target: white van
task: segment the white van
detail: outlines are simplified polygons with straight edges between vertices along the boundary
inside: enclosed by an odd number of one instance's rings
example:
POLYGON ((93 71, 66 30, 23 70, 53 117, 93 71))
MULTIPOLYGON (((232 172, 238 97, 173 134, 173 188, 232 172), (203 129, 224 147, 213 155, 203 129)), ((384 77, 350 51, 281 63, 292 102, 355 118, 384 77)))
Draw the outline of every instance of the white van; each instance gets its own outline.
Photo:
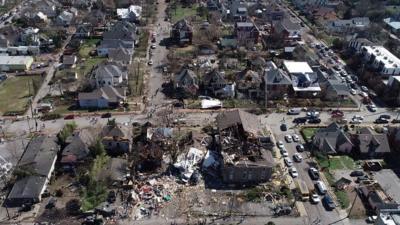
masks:
POLYGON ((289 109, 287 114, 290 115, 299 115, 301 111, 301 108, 291 108, 293 109, 289 109))
POLYGON ((321 181, 317 181, 315 184, 316 187, 319 193, 322 194, 322 195, 327 193, 327 190, 325 184, 321 181))

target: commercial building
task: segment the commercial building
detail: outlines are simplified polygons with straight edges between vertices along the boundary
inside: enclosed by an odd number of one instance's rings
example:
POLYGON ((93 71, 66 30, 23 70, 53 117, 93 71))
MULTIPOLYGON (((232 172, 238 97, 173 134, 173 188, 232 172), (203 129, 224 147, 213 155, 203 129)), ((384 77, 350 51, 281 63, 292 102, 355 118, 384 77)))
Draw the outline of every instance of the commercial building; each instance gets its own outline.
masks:
POLYGON ((29 70, 31 66, 34 61, 33 57, 29 56, 6 56, 1 55, 0 58, 0 70, 3 71, 24 71, 29 70))

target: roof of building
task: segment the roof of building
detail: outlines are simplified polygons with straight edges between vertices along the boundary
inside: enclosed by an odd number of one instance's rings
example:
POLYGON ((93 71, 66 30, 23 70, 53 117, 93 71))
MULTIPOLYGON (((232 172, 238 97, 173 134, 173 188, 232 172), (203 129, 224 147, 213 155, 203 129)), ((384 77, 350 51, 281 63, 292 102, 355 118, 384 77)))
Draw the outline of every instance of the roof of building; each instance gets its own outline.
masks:
POLYGON ((328 79, 328 83, 329 87, 330 88, 338 95, 344 96, 349 95, 349 91, 350 91, 349 87, 344 83, 336 79, 328 79))
POLYGON ((313 73, 313 71, 312 69, 307 62, 301 62, 291 61, 285 60, 283 63, 285 68, 288 72, 288 73, 292 74, 307 73, 313 73))
POLYGON ((108 52, 108 58, 113 61, 118 62, 130 62, 132 58, 132 52, 125 48, 117 47, 119 48, 110 49, 108 52))
POLYGON ((293 75, 291 76, 292 80, 292 84, 294 91, 299 92, 317 92, 321 91, 321 89, 319 85, 318 75, 315 73, 299 73, 301 74, 293 75))
POLYGON ((73 13, 66 11, 62 11, 64 12, 61 12, 57 18, 63 21, 68 23, 71 22, 74 16, 73 13))
POLYGON ((127 72, 120 64, 111 62, 109 62, 107 63, 101 64, 96 68, 94 72, 97 80, 102 80, 111 78, 122 77, 120 76, 125 77, 127 76, 127 72))
POLYGON ((95 90, 91 92, 80 92, 78 95, 78 99, 81 100, 91 100, 98 99, 102 98, 107 100, 110 102, 118 102, 121 100, 126 98, 125 92, 125 88, 116 88, 112 86, 105 86, 103 87, 95 90))
POLYGON ((195 73, 191 70, 186 68, 183 68, 180 72, 175 75, 174 79, 175 83, 181 84, 185 84, 187 83, 186 80, 189 80, 195 81, 190 83, 196 83, 197 79, 197 77, 195 73))
POLYGON ((100 136, 104 138, 105 137, 116 137, 126 139, 131 139, 131 135, 132 131, 129 126, 125 126, 121 124, 118 124, 114 126, 112 125, 108 125, 104 126, 101 132, 100 136))
POLYGON ((63 64, 66 65, 74 65, 76 63, 77 59, 78 58, 74 55, 63 55, 63 64))
POLYGON ((178 21, 173 25, 173 29, 178 30, 190 30, 191 32, 192 28, 186 19, 182 19, 178 21))
POLYGON ((291 80, 287 74, 283 71, 280 69, 268 69, 270 70, 265 70, 264 75, 264 81, 269 85, 288 85, 292 84, 291 80))
POLYGON ((202 80, 205 85, 209 85, 211 83, 223 83, 225 84, 226 82, 224 78, 224 75, 220 72, 217 70, 215 69, 209 72, 204 75, 202 80))
POLYGON ((391 17, 383 19, 384 22, 393 29, 398 30, 400 29, 400 21, 393 18, 389 18, 391 17))
POLYGON ((83 159, 89 154, 89 147, 94 143, 96 135, 95 129, 86 128, 79 131, 75 132, 71 136, 67 138, 66 142, 69 143, 64 149, 62 153, 63 159, 65 155, 66 156, 72 155, 76 156, 77 161, 78 160, 83 159))
POLYGON ((384 63, 385 67, 388 68, 396 68, 400 66, 400 59, 394 55, 388 50, 385 47, 381 46, 363 46, 363 49, 368 52, 368 54, 374 55, 375 56, 375 60, 384 63))
POLYGON ((291 20, 292 19, 285 18, 276 22, 278 26, 280 26, 285 30, 301 30, 301 27, 299 23, 296 23, 291 20))
POLYGON ((34 61, 33 57, 29 56, 10 56, 0 55, 0 65, 25 65, 29 64, 34 61))
POLYGON ((117 14, 120 18, 125 19, 127 19, 133 16, 138 19, 140 18, 142 11, 142 7, 140 6, 135 5, 131 5, 127 8, 118 8, 117 10, 117 14))
POLYGON ((318 129, 315 133, 314 138, 317 142, 322 143, 322 147, 325 152, 330 153, 336 153, 336 147, 344 143, 349 143, 353 145, 349 137, 348 136, 337 123, 332 123, 327 127, 318 129))
POLYGON ((7 197, 8 201, 12 201, 12 199, 19 199, 17 198, 26 199, 36 199, 40 197, 43 188, 46 183, 46 177, 40 176, 27 176, 15 182, 12 189, 7 197))
POLYGON ((386 134, 379 134, 374 131, 370 128, 365 127, 365 128, 360 129, 358 134, 356 136, 356 143, 361 153, 389 153, 390 151, 390 147, 387 136, 386 134))
POLYGON ((103 40, 112 39, 116 39, 128 41, 132 41, 136 40, 136 32, 137 28, 136 25, 127 21, 119 21, 113 25, 110 29, 110 30, 103 33, 103 40))
POLYGON ((246 112, 242 110, 237 109, 237 110, 230 111, 226 111, 218 115, 216 121, 217 119, 217 125, 219 129, 219 130, 223 130, 233 126, 240 125, 243 127, 243 130, 249 133, 256 134, 262 130, 261 128, 260 121, 259 121, 257 116, 246 112))
POLYGON ((57 155, 59 148, 57 144, 57 139, 54 137, 39 136, 31 140, 28 145, 19 162, 17 166, 22 168, 29 169, 33 173, 37 175, 45 176, 47 177, 49 175, 53 162, 57 155))

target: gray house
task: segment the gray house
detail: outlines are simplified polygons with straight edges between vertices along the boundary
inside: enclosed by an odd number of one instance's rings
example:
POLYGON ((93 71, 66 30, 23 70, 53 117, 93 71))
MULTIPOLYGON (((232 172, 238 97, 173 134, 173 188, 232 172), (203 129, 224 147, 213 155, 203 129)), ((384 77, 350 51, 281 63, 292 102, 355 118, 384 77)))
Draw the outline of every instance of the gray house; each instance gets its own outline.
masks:
POLYGON ((17 165, 16 170, 24 171, 29 173, 25 176, 18 177, 4 203, 9 207, 19 207, 25 204, 33 204, 41 202, 41 196, 47 188, 47 185, 50 181, 51 176, 54 169, 58 151, 59 151, 59 147, 57 144, 57 139, 54 137, 40 136, 31 140, 17 165))
POLYGON ((356 154, 362 158, 381 158, 390 153, 391 151, 387 135, 383 133, 378 133, 368 127, 364 127, 359 129, 355 135, 353 135, 352 140, 354 144, 354 150, 356 154))
POLYGON ((126 86, 128 81, 128 72, 126 68, 119 63, 115 62, 106 62, 108 63, 103 63, 97 66, 97 67, 93 72, 91 76, 92 86, 98 88, 108 86, 119 87, 126 86))
POLYGON ((267 101, 273 99, 280 99, 282 98, 289 93, 290 88, 291 90, 292 83, 290 77, 283 70, 279 69, 273 64, 274 67, 270 68, 264 70, 264 87, 265 97, 267 101))
POLYGON ((199 88, 199 82, 197 76, 192 70, 184 68, 183 67, 181 71, 180 72, 176 74, 173 81, 175 89, 179 92, 190 95, 197 95, 199 88))
POLYGON ((350 136, 336 123, 332 123, 327 127, 318 129, 315 134, 313 138, 313 144, 318 150, 327 154, 346 153, 350 153, 352 150, 354 145, 352 141, 350 136))
POLYGON ((100 135, 102 138, 102 142, 109 155, 119 155, 130 152, 131 148, 132 140, 132 130, 130 126, 126 126, 121 124, 116 124, 115 126, 111 125, 106 125, 103 129, 100 135))
POLYGON ((79 106, 82 108, 96 108, 100 109, 103 108, 111 108, 118 107, 122 102, 126 101, 126 89, 124 88, 117 88, 110 86, 104 86, 106 87, 98 88, 91 92, 82 92, 78 94, 78 98, 79 106))
POLYGON ((66 140, 67 146, 63 149, 60 162, 63 166, 66 171, 72 168, 76 165, 83 162, 89 154, 90 150, 89 147, 94 144, 97 135, 95 129, 90 128, 86 128, 75 132, 66 140))

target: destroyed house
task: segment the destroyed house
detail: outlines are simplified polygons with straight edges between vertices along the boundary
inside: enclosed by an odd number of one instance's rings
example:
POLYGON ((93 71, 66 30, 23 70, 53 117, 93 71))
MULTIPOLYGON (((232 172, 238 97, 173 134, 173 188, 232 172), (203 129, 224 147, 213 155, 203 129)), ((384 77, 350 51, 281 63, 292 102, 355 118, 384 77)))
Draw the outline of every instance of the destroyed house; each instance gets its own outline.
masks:
POLYGON ((260 142, 262 128, 257 116, 240 110, 222 112, 217 118, 217 122, 219 134, 219 141, 220 151, 223 159, 223 163, 221 171, 223 181, 230 184, 255 183, 265 182, 271 179, 273 164, 273 159, 270 151, 263 148, 260 142))

